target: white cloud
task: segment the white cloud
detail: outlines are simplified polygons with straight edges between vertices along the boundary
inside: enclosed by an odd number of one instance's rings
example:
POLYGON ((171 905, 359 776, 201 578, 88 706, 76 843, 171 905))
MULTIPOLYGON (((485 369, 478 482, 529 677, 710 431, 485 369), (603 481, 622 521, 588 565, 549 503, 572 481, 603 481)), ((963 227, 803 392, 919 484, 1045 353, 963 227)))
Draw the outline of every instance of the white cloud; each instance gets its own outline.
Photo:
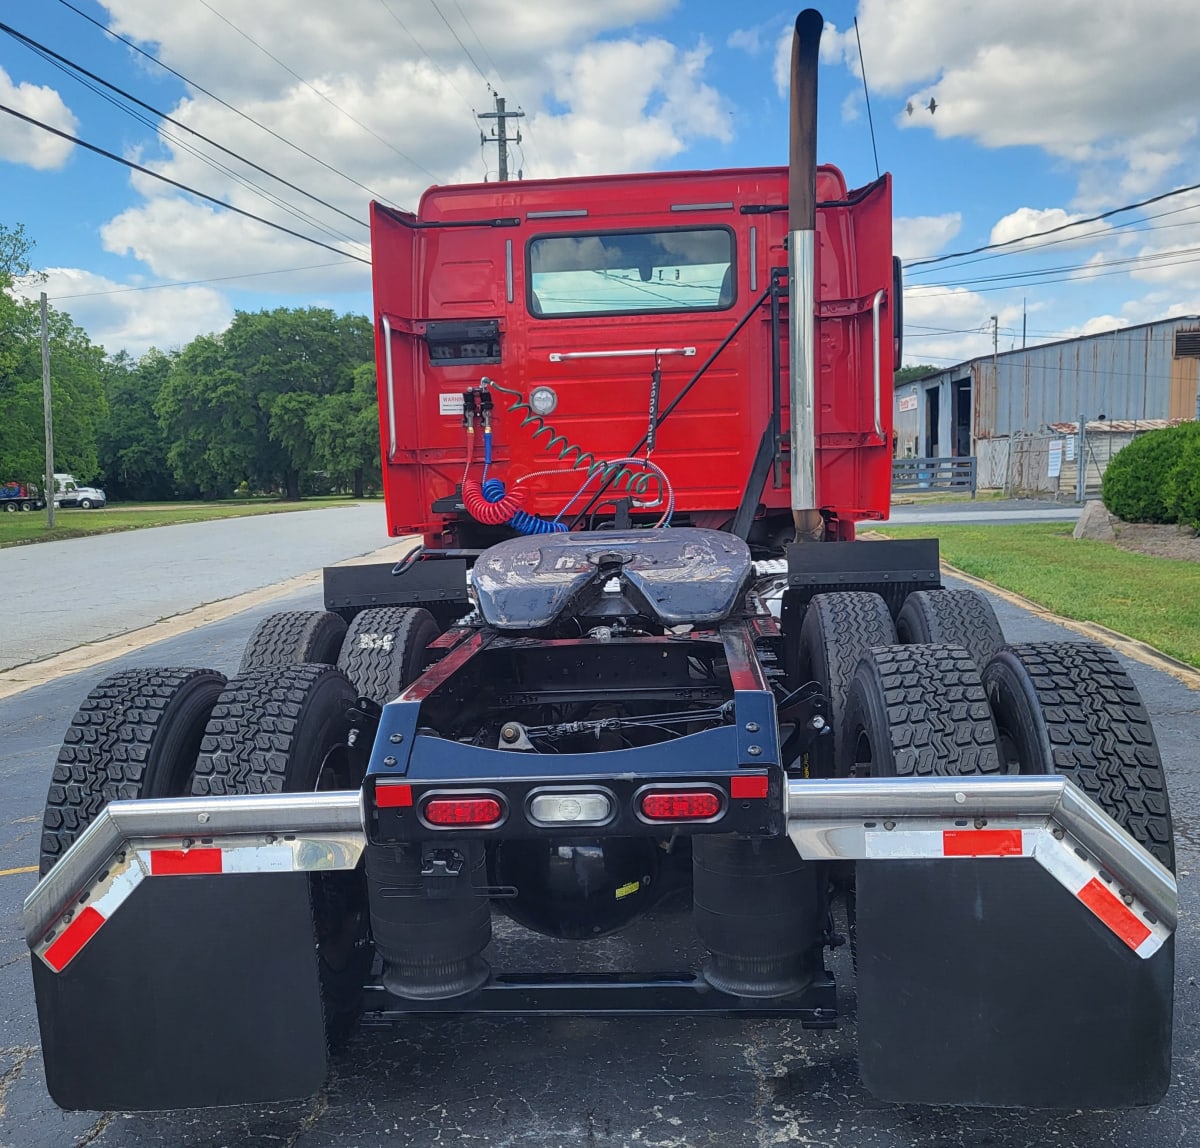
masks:
POLYGON ((91 340, 112 352, 124 349, 136 357, 151 347, 168 350, 183 346, 201 333, 224 330, 234 316, 230 304, 219 292, 205 286, 181 286, 137 291, 93 272, 69 268, 47 268, 43 282, 18 285, 18 293, 33 299, 43 290, 56 310, 68 313, 76 324, 86 329, 91 340))
MULTIPOLYGON (((430 183, 475 182, 497 166, 494 145, 482 150, 473 110, 491 109, 490 94, 465 52, 488 71, 511 111, 524 103, 521 146, 510 145, 510 164, 530 178, 656 168, 701 139, 731 141, 730 109, 704 77, 710 49, 701 41, 684 47, 660 38, 592 38, 664 14, 673 0, 613 0, 603 5, 566 5, 548 0, 462 0, 451 13, 461 46, 431 6, 405 6, 395 0, 330 7, 315 0, 261 0, 251 7, 213 4, 238 25, 235 29, 201 5, 164 5, 155 0, 106 0, 116 31, 154 46, 157 56, 237 106, 240 115, 196 92, 173 111, 176 118, 363 222, 370 197, 411 209, 430 183), (307 156, 261 130, 254 121, 312 153, 307 156)), ((181 195, 149 177, 135 174, 132 185, 144 198, 101 228, 106 250, 136 257, 159 276, 190 280, 319 262, 311 246, 181 195)), ((280 196, 310 217, 299 219, 180 146, 178 129, 169 129, 140 161, 156 172, 339 247, 365 243, 367 232, 352 221, 222 157, 251 183, 280 196)), ((321 275, 324 290, 360 290, 367 284, 362 269, 353 266, 321 275)))
POLYGON ((987 147, 1034 145, 1071 162, 1093 167, 1084 193, 1130 194, 1171 172, 1183 157, 1182 147, 1195 139, 1195 36, 1179 0, 1145 0, 1132 10, 1126 0, 1011 0, 1003 5, 947 5, 938 0, 861 0, 859 18, 873 87, 896 100, 898 126, 933 131, 939 138, 967 137, 987 147), (925 104, 936 98, 937 114, 907 117, 904 103, 925 104))
POLYGON ((936 255, 961 231, 962 219, 961 213, 953 212, 937 216, 909 217, 899 217, 893 220, 893 251, 903 260, 919 259, 936 255))
MULTIPOLYGON (((776 42, 773 64, 773 75, 778 95, 783 99, 788 99, 790 84, 791 54, 794 32, 794 23, 787 23, 776 42)), ((852 36, 851 32, 839 33, 836 25, 827 21, 823 25, 818 58, 822 64, 835 65, 851 59, 847 38, 852 36)), ((856 50, 853 59, 857 60, 856 50)))
MULTIPOLYGON (((0 160, 27 165, 37 170, 50 170, 60 168, 67 162, 74 148, 73 144, 34 125, 28 124, 14 116, 0 115, 0 160)), ((73 135, 77 133, 78 122, 55 89, 23 82, 14 83, 7 72, 0 67, 0 102, 28 116, 73 135)))
POLYGON ((529 124, 548 174, 556 175, 645 170, 685 150, 689 140, 704 137, 728 143, 731 137, 729 113, 715 89, 701 79, 709 51, 703 44, 688 53, 662 39, 639 42, 628 40, 597 42, 572 55, 561 54, 552 61, 555 77, 553 92, 558 102, 570 109, 566 114, 537 113, 529 124))

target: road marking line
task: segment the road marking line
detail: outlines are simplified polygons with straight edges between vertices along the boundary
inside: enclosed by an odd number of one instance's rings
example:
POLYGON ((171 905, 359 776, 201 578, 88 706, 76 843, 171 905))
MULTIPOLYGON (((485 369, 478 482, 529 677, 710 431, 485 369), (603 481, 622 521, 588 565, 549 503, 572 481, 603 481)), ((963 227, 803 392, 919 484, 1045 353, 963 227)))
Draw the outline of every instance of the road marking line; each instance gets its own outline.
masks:
MULTIPOLYGON (((201 605, 135 630, 70 649, 42 660, 0 671, 0 700, 64 676, 81 671, 215 622, 289 594, 321 585, 323 567, 278 583, 222 600, 201 605)), ((380 549, 333 564, 341 566, 400 561, 412 548, 417 539, 409 535, 380 549)))
POLYGON ((0 869, 0 877, 19 874, 36 873, 39 869, 38 865, 27 866, 4 869, 0 869))

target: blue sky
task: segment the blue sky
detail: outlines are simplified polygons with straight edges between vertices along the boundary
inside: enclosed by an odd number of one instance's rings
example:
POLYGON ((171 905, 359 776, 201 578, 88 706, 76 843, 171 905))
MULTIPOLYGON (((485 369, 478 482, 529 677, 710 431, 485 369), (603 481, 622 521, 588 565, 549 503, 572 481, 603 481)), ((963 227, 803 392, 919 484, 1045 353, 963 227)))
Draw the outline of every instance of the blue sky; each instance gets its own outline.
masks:
MULTIPOLYGON (((778 69, 794 10, 702 0, 612 0, 584 5, 545 0, 70 0, 92 23, 58 0, 37 0, 0 17, 18 31, 360 220, 372 193, 410 207, 428 183, 479 179, 485 167, 472 110, 491 106, 487 82, 525 111, 523 146, 511 158, 529 176, 784 163, 788 115, 778 69), (244 113, 238 115, 104 33, 110 28, 244 113)), ((1185 0, 943 3, 938 0, 840 0, 825 5, 818 154, 859 186, 875 175, 853 24, 858 16, 881 166, 894 174, 897 252, 909 260, 1014 239, 1200 181, 1195 65, 1200 28, 1185 0)), ((26 226, 51 299, 111 352, 176 347, 227 324, 235 309, 314 305, 368 312, 366 266, 198 201, 0 113, 0 223, 26 226)), ((1020 344, 1023 309, 1031 342, 1200 311, 1200 192, 1051 237, 1062 242, 913 269, 908 273, 906 361, 946 363, 991 350, 991 315, 999 315, 1001 349, 1020 344)), ((362 257, 365 229, 275 183, 274 192, 309 212, 301 220, 166 139, 156 116, 139 123, 8 35, 0 35, 0 102, 186 184, 362 257)), ((228 166, 266 186, 270 181, 227 159, 228 166)))

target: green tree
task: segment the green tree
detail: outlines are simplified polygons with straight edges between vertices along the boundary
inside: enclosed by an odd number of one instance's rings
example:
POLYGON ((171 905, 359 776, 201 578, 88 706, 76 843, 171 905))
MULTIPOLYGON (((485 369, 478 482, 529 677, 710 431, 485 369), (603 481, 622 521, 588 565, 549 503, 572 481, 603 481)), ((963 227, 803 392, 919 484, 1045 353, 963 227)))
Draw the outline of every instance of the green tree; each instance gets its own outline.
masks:
MULTIPOLYGON (((0 481, 18 480, 38 483, 45 472, 40 315, 39 304, 13 297, 9 292, 17 278, 29 274, 32 244, 21 227, 9 228, 0 225, 0 412, 0 481)), ((47 313, 55 437, 55 466, 91 480, 98 470, 97 437, 107 409, 102 383, 103 349, 92 344, 85 332, 73 324, 68 314, 51 309, 47 313)))
POLYGON ((136 499, 169 499, 179 492, 168 459, 168 444, 155 411, 155 404, 170 374, 173 357, 152 348, 136 361, 123 351, 105 362, 103 379, 109 414, 100 430, 98 445, 101 480, 110 497, 136 499))
POLYGON ((374 363, 364 363, 355 370, 352 389, 324 396, 312 411, 309 422, 313 440, 314 465, 326 474, 338 489, 350 488, 356 498, 363 498, 366 474, 378 475, 381 465, 376 374, 374 363))
POLYGON ((169 442, 168 458, 179 482, 199 484, 206 492, 224 491, 244 481, 259 489, 281 489, 287 498, 299 498, 301 474, 313 466, 312 418, 323 397, 352 390, 355 369, 373 357, 373 337, 370 324, 363 316, 339 315, 322 308, 280 309, 267 312, 238 312, 226 333, 195 340, 177 357, 155 407, 169 442))
POLYGON ((927 363, 899 368, 894 375, 894 386, 898 387, 930 374, 936 373, 944 369, 927 363))

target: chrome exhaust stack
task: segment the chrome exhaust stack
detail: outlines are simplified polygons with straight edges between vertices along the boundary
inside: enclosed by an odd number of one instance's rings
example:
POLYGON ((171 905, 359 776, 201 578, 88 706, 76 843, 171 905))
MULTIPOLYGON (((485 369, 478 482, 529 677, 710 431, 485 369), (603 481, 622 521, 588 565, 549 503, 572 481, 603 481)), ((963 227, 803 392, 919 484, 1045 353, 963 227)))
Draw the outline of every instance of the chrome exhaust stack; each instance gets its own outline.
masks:
POLYGON ((815 307, 817 68, 823 18, 815 9, 805 9, 796 19, 792 45, 791 76, 789 181, 789 370, 791 503, 798 541, 821 539, 824 527, 818 507, 816 484, 816 376, 815 307))

